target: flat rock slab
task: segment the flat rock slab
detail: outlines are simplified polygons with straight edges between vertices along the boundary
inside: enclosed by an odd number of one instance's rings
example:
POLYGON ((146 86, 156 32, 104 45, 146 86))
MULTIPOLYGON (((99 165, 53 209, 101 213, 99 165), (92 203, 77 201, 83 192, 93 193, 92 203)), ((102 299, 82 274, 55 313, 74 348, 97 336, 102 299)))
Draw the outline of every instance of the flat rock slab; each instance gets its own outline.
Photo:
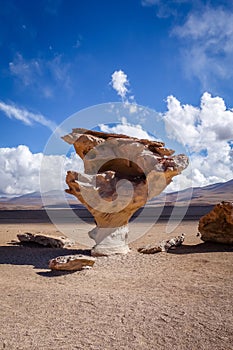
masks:
POLYGON ((159 252, 168 252, 169 249, 174 249, 178 246, 182 245, 182 244, 184 241, 185 236, 183 233, 181 236, 175 237, 168 240, 164 240, 159 243, 158 245, 147 245, 138 249, 139 252, 145 254, 153 254, 159 252))
POLYGON ((66 256, 60 256, 53 259, 49 261, 49 268, 52 270, 73 271, 79 271, 81 270, 89 267, 89 268, 93 266, 95 262, 95 258, 84 255, 68 255, 66 256))
POLYGON ((44 246, 54 248, 61 248, 73 246, 75 242, 66 237, 61 236, 59 237, 41 234, 25 232, 26 233, 18 234, 17 233, 17 237, 21 243, 35 243, 44 246))

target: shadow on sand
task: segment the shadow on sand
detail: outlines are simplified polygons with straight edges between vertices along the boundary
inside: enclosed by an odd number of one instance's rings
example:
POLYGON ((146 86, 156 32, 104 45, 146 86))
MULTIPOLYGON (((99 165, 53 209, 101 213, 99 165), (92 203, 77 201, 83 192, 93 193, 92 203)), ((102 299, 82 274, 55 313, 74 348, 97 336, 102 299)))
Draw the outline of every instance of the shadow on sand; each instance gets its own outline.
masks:
POLYGON ((171 249, 167 252, 170 254, 176 254, 180 255, 187 254, 208 253, 221 252, 232 252, 233 250, 233 245, 229 245, 218 243, 207 242, 203 242, 195 245, 187 245, 183 244, 180 246, 176 247, 176 249, 171 249))
MULTIPOLYGON (((41 247, 35 244, 20 244, 18 245, 0 246, 0 264, 23 265, 32 265, 36 269, 45 269, 46 271, 36 273, 41 276, 48 277, 53 277, 71 273, 73 272, 59 271, 48 271, 48 261, 58 256, 68 255, 79 254, 90 256, 92 251, 89 249, 77 249, 55 248, 41 247)), ((170 254, 192 254, 224 252, 233 252, 233 245, 220 244, 208 242, 204 242, 196 245, 187 245, 183 244, 175 249, 172 249, 167 252, 170 254)))
POLYGON ((24 244, 18 245, 0 246, 0 264, 21 265, 32 265, 36 269, 46 269, 47 271, 37 272, 38 275, 46 277, 53 277, 73 273, 73 271, 48 271, 48 265, 48 261, 59 256, 79 254, 90 256, 92 251, 88 249, 77 249, 55 248, 41 247, 37 245, 33 244, 24 244))

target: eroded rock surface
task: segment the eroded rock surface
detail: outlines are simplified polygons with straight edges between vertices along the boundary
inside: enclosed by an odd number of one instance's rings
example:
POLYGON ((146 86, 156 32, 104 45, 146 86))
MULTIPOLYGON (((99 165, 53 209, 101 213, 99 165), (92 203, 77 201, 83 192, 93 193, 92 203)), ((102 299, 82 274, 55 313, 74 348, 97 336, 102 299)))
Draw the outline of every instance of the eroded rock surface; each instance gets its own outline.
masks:
POLYGON ((202 241, 209 241, 228 244, 233 244, 233 202, 225 202, 218 203, 214 208, 214 209, 200 219, 198 229, 200 233, 202 241))
POLYGON ((35 243, 40 245, 49 247, 54 248, 60 248, 69 247, 74 245, 74 241, 73 241, 66 237, 59 237, 46 235, 44 234, 26 232, 24 233, 17 234, 17 237, 21 243, 35 243))
POLYGON ((86 268, 90 268, 94 265, 95 261, 95 258, 89 256, 83 255, 68 255, 66 256, 60 256, 50 260, 49 263, 49 268, 52 270, 73 271, 78 271, 86 268))
MULTIPOLYGON (((65 191, 77 197, 79 201, 85 205, 95 218, 97 229, 101 229, 102 242, 96 244, 103 244, 105 252, 110 251, 112 245, 112 252, 117 252, 117 246, 119 246, 119 253, 125 252, 129 249, 123 249, 121 244, 119 245, 119 232, 118 228, 127 226, 129 220, 132 215, 150 199, 161 193, 172 180, 173 177, 181 173, 188 165, 188 158, 184 155, 173 155, 175 151, 165 148, 163 142, 145 140, 131 137, 124 135, 110 134, 82 129, 73 129, 73 132, 63 137, 66 142, 73 144, 77 154, 81 157, 84 163, 85 174, 80 174, 74 171, 67 172, 66 182, 70 188, 65 191), (117 232, 111 231, 112 239, 107 238, 109 235, 109 228, 116 229, 117 232), (114 237, 117 237, 118 243, 113 248, 114 237)), ((122 234, 122 240, 126 246, 127 234, 122 234)), ((96 238, 101 235, 95 235, 96 238)))

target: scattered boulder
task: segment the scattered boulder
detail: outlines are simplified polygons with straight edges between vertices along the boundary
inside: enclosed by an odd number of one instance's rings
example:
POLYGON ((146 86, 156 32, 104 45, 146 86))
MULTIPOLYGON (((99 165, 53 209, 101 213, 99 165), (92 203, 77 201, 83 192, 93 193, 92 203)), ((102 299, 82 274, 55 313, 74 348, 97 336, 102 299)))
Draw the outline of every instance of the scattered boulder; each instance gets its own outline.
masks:
POLYGON ((75 242, 66 237, 61 236, 59 237, 36 233, 24 232, 26 233, 23 233, 17 234, 17 237, 21 243, 35 243, 44 246, 54 248, 63 248, 72 246, 76 243, 75 242))
POLYGON ((159 252, 168 252, 169 249, 173 249, 181 245, 184 241, 185 236, 183 233, 181 236, 175 237, 168 240, 164 240, 162 241, 157 245, 147 245, 138 249, 139 252, 145 254, 153 254, 159 252))
POLYGON ((89 256, 83 255, 68 255, 66 256, 60 256, 53 259, 49 261, 49 268, 52 270, 73 271, 78 271, 86 268, 90 268, 94 265, 95 261, 95 258, 89 256))
POLYGON ((199 223, 198 229, 200 233, 200 236, 203 241, 208 241, 227 244, 233 244, 233 202, 223 201, 215 206, 212 211, 200 218, 199 223))

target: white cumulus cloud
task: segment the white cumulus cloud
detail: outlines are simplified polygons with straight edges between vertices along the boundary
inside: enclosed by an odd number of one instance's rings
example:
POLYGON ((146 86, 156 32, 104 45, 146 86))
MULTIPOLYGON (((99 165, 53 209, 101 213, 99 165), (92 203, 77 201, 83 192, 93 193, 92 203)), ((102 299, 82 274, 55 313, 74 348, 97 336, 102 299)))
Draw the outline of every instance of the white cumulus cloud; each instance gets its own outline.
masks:
MULTIPOLYGON (((183 105, 173 96, 167 97, 167 111, 164 115, 167 133, 169 137, 183 143, 187 150, 187 153, 190 157, 192 172, 193 173, 182 177, 184 187, 191 186, 202 186, 217 182, 227 181, 233 178, 233 150, 232 146, 233 134, 233 110, 227 109, 223 99, 219 97, 212 97, 209 93, 205 92, 202 96, 201 100, 200 107, 196 107, 189 105, 183 105)), ((174 185, 170 187, 175 190, 176 181, 179 181, 174 179, 174 185)))
POLYGON ((145 131, 140 124, 135 124, 135 125, 128 123, 127 119, 124 117, 121 118, 121 123, 117 123, 116 125, 112 126, 107 125, 105 124, 101 124, 99 125, 100 129, 102 132, 111 133, 123 134, 129 136, 138 138, 154 140, 154 138, 145 131))
POLYGON ((117 71, 114 71, 114 72, 111 77, 112 78, 111 83, 113 88, 122 99, 125 99, 127 92, 128 94, 128 90, 127 86, 129 86, 129 83, 127 75, 121 70, 117 71))
POLYGON ((37 153, 33 154, 27 146, 23 145, 19 145, 18 147, 12 148, 0 148, 0 195, 15 196, 37 191, 40 191, 42 181, 43 191, 58 190, 62 190, 66 188, 65 179, 66 171, 71 170, 82 171, 82 160, 73 152, 70 157, 62 155, 44 155, 41 153, 37 153))
POLYGON ((137 112, 138 112, 138 107, 134 96, 129 94, 131 92, 128 90, 129 84, 130 86, 127 74, 121 70, 117 71, 114 71, 114 72, 111 77, 112 78, 110 83, 119 96, 120 96, 125 107, 127 107, 130 113, 133 114, 137 112))

